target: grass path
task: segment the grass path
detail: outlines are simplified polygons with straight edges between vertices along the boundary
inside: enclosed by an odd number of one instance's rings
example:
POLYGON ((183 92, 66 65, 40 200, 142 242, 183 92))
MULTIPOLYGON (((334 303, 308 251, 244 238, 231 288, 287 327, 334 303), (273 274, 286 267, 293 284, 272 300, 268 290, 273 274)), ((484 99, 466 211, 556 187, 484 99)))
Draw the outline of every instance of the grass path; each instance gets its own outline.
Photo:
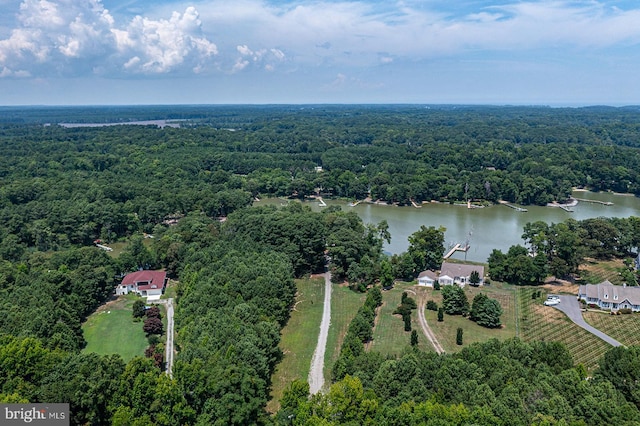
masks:
MULTIPOLYGON (((331 303, 331 323, 328 336, 324 364, 325 383, 331 383, 331 373, 333 366, 339 355, 342 343, 350 322, 355 316, 358 310, 362 305, 366 297, 366 293, 358 293, 353 291, 346 286, 333 284, 331 303)), ((313 352, 315 345, 311 349, 313 352)))
POLYGON ((311 395, 318 393, 323 387, 325 382, 323 373, 325 368, 324 361, 327 341, 331 318, 331 298, 332 290, 331 275, 329 271, 324 274, 324 288, 323 311, 317 343, 313 355, 308 378, 309 386, 309 391, 311 395))
MULTIPOLYGON (((393 356, 400 356, 405 349, 410 346, 410 338, 411 332, 404 331, 404 323, 400 315, 394 315, 393 311, 397 308, 401 301, 402 294, 405 290, 409 296, 417 300, 419 296, 415 294, 416 290, 412 283, 401 282, 397 282, 394 288, 382 292, 383 298, 383 304, 378 310, 375 326, 373 330, 373 339, 367 346, 367 350, 393 356)), ((418 346, 421 350, 430 351, 434 351, 433 347, 423 335, 421 330, 417 312, 413 311, 412 316, 412 329, 418 330, 419 335, 418 346)))
POLYGON ((318 337, 323 308, 324 288, 324 278, 319 278, 296 280, 297 291, 295 304, 288 322, 281 332, 280 348, 284 355, 282 360, 275 369, 272 379, 271 399, 267 406, 267 410, 273 413, 277 412, 280 406, 279 401, 286 386, 295 379, 307 380, 312 357, 318 337))

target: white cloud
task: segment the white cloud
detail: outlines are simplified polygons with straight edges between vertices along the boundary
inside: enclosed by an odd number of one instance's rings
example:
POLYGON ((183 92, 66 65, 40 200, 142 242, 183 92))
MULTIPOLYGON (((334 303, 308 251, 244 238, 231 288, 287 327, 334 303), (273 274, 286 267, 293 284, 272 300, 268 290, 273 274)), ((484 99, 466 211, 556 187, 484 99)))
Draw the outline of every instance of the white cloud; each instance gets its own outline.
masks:
POLYGON ((202 35, 201 23, 196 8, 186 7, 183 13, 173 12, 169 19, 153 19, 137 16, 122 25, 116 25, 115 19, 99 0, 24 0, 20 5, 15 27, 8 38, 0 39, 0 76, 17 76, 20 70, 27 70, 36 75, 51 76, 55 74, 68 75, 96 72, 111 74, 120 72, 149 74, 175 72, 202 72, 213 63, 211 58, 218 53, 217 46, 202 35))
POLYGON ((640 8, 625 10, 609 6, 612 2, 608 0, 583 2, 567 1, 514 1, 486 7, 487 2, 467 2, 466 10, 454 14, 438 7, 439 1, 385 3, 382 10, 378 2, 354 1, 331 2, 315 1, 299 1, 275 5, 263 0, 240 0, 232 2, 219 0, 199 5, 202 18, 206 25, 236 42, 231 45, 259 45, 265 48, 276 46, 287 52, 288 60, 312 66, 346 64, 356 66, 365 66, 380 63, 379 51, 389 52, 389 57, 413 60, 460 54, 480 49, 494 51, 555 48, 560 47, 569 49, 602 48, 620 45, 636 44, 640 42, 640 8))
POLYGON ((198 0, 194 3, 165 3, 154 7, 154 14, 131 16, 110 13, 100 0, 23 0, 17 12, 15 24, 0 43, 0 68, 4 76, 14 76, 19 69, 37 76, 96 73, 107 76, 119 74, 166 74, 205 73, 217 70, 229 73, 258 70, 291 72, 305 67, 332 68, 332 75, 342 67, 370 67, 444 57, 460 56, 481 51, 505 53, 547 49, 563 49, 574 52, 640 44, 640 9, 622 9, 619 2, 611 0, 593 0, 582 2, 557 0, 501 1, 492 6, 487 2, 460 2, 465 6, 453 7, 443 0, 390 2, 299 0, 277 3, 273 0, 198 0))
POLYGON ((267 71, 274 71, 277 63, 285 61, 285 54, 281 50, 273 48, 271 49, 264 49, 253 50, 246 45, 239 45, 235 47, 240 56, 236 60, 231 70, 231 73, 236 73, 241 71, 248 67, 249 65, 254 64, 259 67, 261 67, 267 71))

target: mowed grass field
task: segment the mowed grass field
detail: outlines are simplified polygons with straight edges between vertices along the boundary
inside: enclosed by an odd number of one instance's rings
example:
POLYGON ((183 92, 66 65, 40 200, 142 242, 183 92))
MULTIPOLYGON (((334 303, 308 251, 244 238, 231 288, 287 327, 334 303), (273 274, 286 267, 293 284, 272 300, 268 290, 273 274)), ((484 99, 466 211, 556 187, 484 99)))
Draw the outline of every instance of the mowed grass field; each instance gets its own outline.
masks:
POLYGON ((144 356, 144 350, 149 345, 142 329, 142 322, 134 322, 132 318, 132 307, 135 297, 130 296, 122 297, 101 307, 93 314, 88 319, 82 326, 84 337, 87 342, 84 352, 94 352, 101 355, 118 354, 126 361, 136 356, 144 356))
POLYGON ((617 340, 624 345, 628 346, 635 345, 640 345, 640 314, 612 315, 608 313, 596 312, 583 312, 583 317, 589 324, 617 340))
POLYGON ((296 280, 297 291, 295 304, 288 322, 282 331, 281 336, 280 348, 284 355, 282 360, 278 365, 272 377, 271 399, 267 406, 268 411, 274 413, 280 409, 280 400, 287 385, 296 379, 307 380, 312 357, 316 346, 319 333, 323 309, 324 293, 324 277, 296 280))
MULTIPOLYGON (((515 310, 515 290, 510 286, 504 286, 497 284, 489 286, 476 287, 464 286, 470 309, 474 298, 478 293, 485 293, 488 297, 498 300, 503 310, 501 318, 502 327, 494 329, 485 328, 462 316, 445 314, 443 322, 437 322, 437 311, 425 310, 425 317, 429 326, 446 352, 456 352, 473 343, 486 341, 493 338, 503 340, 514 337, 516 333, 515 310), (456 345, 457 330, 460 326, 463 330, 463 345, 456 345)), ((420 288, 421 294, 428 300, 434 300, 440 307, 442 303, 441 291, 425 288, 420 288)))
MULTIPOLYGON (((397 282, 392 290, 382 291, 383 299, 383 304, 378 309, 375 326, 373 330, 373 339, 367 346, 367 350, 379 352, 386 355, 400 356, 405 349, 410 346, 410 341, 411 331, 404 331, 404 323, 400 315, 393 315, 393 311, 397 308, 401 301, 402 293, 406 291, 408 295, 418 302, 416 292, 416 288, 413 283, 397 282)), ((412 330, 418 331, 418 346, 421 350, 430 351, 434 350, 432 345, 428 342, 421 329, 416 311, 414 310, 411 315, 412 323, 412 330)))
MULTIPOLYGON (((343 340, 350 322, 354 317, 358 310, 363 304, 366 297, 366 293, 358 293, 353 291, 344 285, 338 285, 334 284, 332 289, 331 308, 331 322, 329 330, 325 355, 324 366, 325 386, 331 383, 331 370, 339 355, 343 340)), ((315 344, 312 350, 315 349, 315 344)))
POLYGON ((519 324, 519 337, 526 341, 554 341, 564 343, 573 357, 574 364, 583 364, 590 373, 598 366, 598 362, 601 357, 611 346, 605 342, 575 324, 570 320, 563 313, 552 307, 544 306, 543 302, 546 297, 543 288, 524 287, 517 290, 518 308, 517 317, 519 324), (542 290, 542 296, 536 299, 532 299, 532 293, 542 290))

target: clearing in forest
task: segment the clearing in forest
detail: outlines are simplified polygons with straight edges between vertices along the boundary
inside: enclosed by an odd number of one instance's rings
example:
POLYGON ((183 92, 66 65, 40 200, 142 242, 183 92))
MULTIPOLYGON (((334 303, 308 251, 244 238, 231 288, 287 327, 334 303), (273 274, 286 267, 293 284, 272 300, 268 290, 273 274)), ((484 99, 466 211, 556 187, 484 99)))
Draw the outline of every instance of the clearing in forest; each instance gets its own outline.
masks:
POLYGON ((142 321, 134 322, 132 316, 132 305, 138 297, 134 295, 122 296, 102 306, 88 318, 82 326, 84 337, 88 345, 82 350, 86 352, 94 352, 102 355, 117 354, 121 355, 125 362, 136 356, 144 356, 144 350, 149 345, 142 329, 142 321))
POLYGON ((296 379, 307 380, 312 358, 317 342, 323 309, 324 289, 324 277, 296 280, 297 291, 295 303, 289 320, 281 333, 281 340, 279 346, 283 353, 283 359, 277 366, 272 377, 271 399, 267 406, 268 411, 274 413, 278 411, 280 406, 279 402, 287 385, 296 379))

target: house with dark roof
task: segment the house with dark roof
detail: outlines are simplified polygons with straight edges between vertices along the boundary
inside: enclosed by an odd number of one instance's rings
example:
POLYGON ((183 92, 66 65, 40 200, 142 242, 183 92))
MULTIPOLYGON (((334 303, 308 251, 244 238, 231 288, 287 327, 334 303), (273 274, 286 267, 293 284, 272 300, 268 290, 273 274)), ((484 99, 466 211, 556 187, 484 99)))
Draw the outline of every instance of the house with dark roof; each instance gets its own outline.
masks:
POLYGON ((579 285, 578 299, 584 301, 589 305, 597 305, 600 309, 616 311, 620 309, 630 309, 635 312, 640 311, 640 287, 620 286, 614 285, 607 280, 599 284, 593 285, 594 284, 579 285))
POLYGON ((451 285, 456 284, 460 286, 471 284, 471 274, 475 271, 477 272, 480 280, 476 285, 483 285, 484 281, 484 266, 444 262, 443 262, 441 266, 439 274, 430 270, 421 272, 418 277, 418 285, 422 286, 433 287, 436 280, 442 285, 451 285))
POLYGON ((124 277, 121 283, 116 289, 116 295, 123 295, 131 293, 132 292, 147 298, 147 300, 158 300, 164 292, 167 282, 166 271, 161 271, 143 270, 128 274, 124 277))

